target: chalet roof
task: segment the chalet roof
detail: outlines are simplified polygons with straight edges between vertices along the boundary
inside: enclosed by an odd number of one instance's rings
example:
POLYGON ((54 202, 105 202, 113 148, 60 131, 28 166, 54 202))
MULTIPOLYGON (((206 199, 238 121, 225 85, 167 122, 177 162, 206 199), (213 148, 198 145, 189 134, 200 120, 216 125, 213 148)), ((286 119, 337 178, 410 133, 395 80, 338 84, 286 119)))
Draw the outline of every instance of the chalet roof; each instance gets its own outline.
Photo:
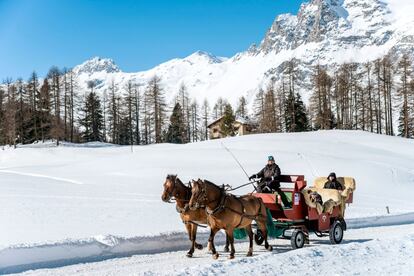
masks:
MULTIPOLYGON (((237 122, 244 125, 248 124, 252 124, 252 122, 246 118, 240 117, 242 116, 238 116, 235 118, 235 122, 237 122)), ((209 128, 213 125, 217 123, 222 120, 224 116, 222 116, 213 121, 208 124, 207 127, 209 128)))

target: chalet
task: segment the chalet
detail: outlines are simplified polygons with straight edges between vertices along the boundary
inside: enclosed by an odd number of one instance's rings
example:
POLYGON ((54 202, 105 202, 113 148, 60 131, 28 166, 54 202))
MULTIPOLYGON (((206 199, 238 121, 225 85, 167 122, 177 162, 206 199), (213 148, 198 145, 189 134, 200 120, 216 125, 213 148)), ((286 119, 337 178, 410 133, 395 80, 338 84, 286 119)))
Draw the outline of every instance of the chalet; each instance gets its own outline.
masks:
MULTIPOLYGON (((243 118, 240 118, 238 116, 233 124, 235 135, 238 136, 249 134, 253 132, 255 127, 253 123, 243 118)), ((212 122, 207 126, 209 130, 209 138, 212 139, 216 139, 223 138, 225 137, 223 133, 221 131, 221 125, 223 121, 223 117, 221 117, 212 122)))

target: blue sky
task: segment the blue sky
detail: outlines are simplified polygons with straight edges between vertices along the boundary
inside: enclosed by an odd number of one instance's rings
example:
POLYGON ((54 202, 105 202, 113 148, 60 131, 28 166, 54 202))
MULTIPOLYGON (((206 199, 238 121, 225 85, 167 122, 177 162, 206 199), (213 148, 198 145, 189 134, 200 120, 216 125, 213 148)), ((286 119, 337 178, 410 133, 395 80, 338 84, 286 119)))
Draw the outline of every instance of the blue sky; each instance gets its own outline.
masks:
POLYGON ((70 68, 93 56, 111 57, 123 71, 130 72, 148 69, 160 63, 176 57, 184 57, 198 50, 206 51, 219 56, 231 56, 248 48, 251 44, 260 42, 276 15, 288 12, 296 14, 302 0, 157 0, 137 1, 127 0, 123 1, 95 0, 0 0, 0 81, 7 77, 27 79, 32 71, 36 70, 40 76, 44 76, 49 68, 53 65, 70 68))

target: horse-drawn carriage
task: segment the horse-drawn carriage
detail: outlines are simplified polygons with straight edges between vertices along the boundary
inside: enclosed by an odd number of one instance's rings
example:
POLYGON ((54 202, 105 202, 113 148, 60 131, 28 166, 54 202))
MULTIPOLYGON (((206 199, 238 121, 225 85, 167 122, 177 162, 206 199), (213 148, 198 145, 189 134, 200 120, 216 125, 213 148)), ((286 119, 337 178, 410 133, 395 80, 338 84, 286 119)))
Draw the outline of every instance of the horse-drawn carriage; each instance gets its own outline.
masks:
MULTIPOLYGON (((273 219, 274 229, 274 237, 291 240, 291 244, 294 249, 303 247, 305 243, 309 243, 309 232, 314 232, 318 237, 329 236, 331 244, 339 244, 342 240, 346 225, 344 218, 345 205, 353 202, 353 192, 355 189, 355 179, 348 177, 339 177, 338 180, 345 189, 341 191, 322 188, 327 179, 323 177, 315 179, 314 186, 306 189, 307 183, 302 175, 283 175, 279 178, 282 185, 281 191, 287 196, 291 206, 282 207, 280 195, 276 193, 253 193, 254 196, 261 198, 268 209, 273 219), (323 204, 313 201, 310 195, 315 192, 321 196, 323 204), (294 187, 283 187, 288 183, 294 187)), ((263 241, 263 236, 261 230, 257 229, 255 235, 255 242, 260 245, 263 241)))
MULTIPOLYGON (((264 243, 266 249, 271 252, 272 248, 267 239, 268 235, 278 238, 290 239, 293 248, 300 248, 309 242, 309 232, 313 232, 318 236, 329 236, 332 244, 341 243, 346 225, 344 218, 345 204, 352 203, 355 186, 355 182, 353 178, 340 177, 336 179, 344 186, 344 190, 323 189, 326 178, 317 178, 313 187, 306 188, 306 182, 303 175, 282 175, 279 179, 282 185, 281 191, 288 200, 289 206, 282 207, 280 194, 274 193, 254 193, 241 196, 236 196, 228 192, 225 186, 218 186, 207 180, 193 180, 191 186, 187 186, 175 175, 168 175, 164 184, 164 190, 162 196, 163 201, 168 202, 172 199, 176 199, 176 208, 186 226, 192 246, 186 256, 192 257, 195 248, 202 249, 201 245, 196 243, 197 225, 206 224, 210 227, 210 233, 208 247, 215 259, 219 256, 214 245, 214 235, 221 230, 225 230, 226 236, 226 244, 225 251, 230 251, 229 259, 235 257, 234 240, 238 233, 243 233, 249 237, 249 248, 247 256, 252 256, 253 248, 253 237, 258 245, 264 243), (311 196, 317 194, 321 200, 316 200, 311 196), (284 187, 285 182, 294 187, 284 187)), ((249 182, 231 190, 234 190, 253 183, 249 182)))

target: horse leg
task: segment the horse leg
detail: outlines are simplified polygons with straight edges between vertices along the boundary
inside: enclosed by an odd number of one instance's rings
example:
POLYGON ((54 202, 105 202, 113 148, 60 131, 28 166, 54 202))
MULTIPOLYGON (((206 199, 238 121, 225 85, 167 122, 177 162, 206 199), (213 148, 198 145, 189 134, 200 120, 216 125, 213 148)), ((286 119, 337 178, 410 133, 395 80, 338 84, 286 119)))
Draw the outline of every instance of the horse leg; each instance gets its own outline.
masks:
POLYGON ((213 255, 214 260, 215 259, 218 259, 219 255, 216 250, 215 247, 214 243, 214 239, 215 235, 219 230, 218 228, 211 228, 211 230, 209 240, 209 246, 213 255))
POLYGON ((229 259, 234 259, 235 252, 234 243, 234 235, 233 233, 234 229, 230 228, 228 229, 226 229, 226 233, 227 233, 230 245, 230 254, 229 259))
POLYGON ((264 236, 265 242, 265 249, 269 250, 267 251, 272 251, 273 249, 271 245, 269 245, 267 238, 268 238, 267 233, 267 228, 265 222, 260 222, 260 229, 262 232, 264 236))
POLYGON ((249 239, 249 248, 248 252, 246 256, 249 257, 253 255, 253 233, 252 228, 250 223, 245 229, 247 231, 249 239))
POLYGON ((189 237, 189 238, 191 242, 191 247, 189 251, 186 253, 187 257, 192 257, 193 255, 195 243, 195 238, 193 238, 193 225, 190 223, 185 223, 186 227, 189 237))
POLYGON ((192 233, 194 241, 194 247, 198 249, 198 250, 202 250, 203 249, 203 245, 200 244, 196 242, 197 228, 198 228, 196 224, 192 224, 192 233))
POLYGON ((226 236, 226 243, 224 248, 224 252, 229 252, 229 238, 227 232, 225 232, 226 236))

